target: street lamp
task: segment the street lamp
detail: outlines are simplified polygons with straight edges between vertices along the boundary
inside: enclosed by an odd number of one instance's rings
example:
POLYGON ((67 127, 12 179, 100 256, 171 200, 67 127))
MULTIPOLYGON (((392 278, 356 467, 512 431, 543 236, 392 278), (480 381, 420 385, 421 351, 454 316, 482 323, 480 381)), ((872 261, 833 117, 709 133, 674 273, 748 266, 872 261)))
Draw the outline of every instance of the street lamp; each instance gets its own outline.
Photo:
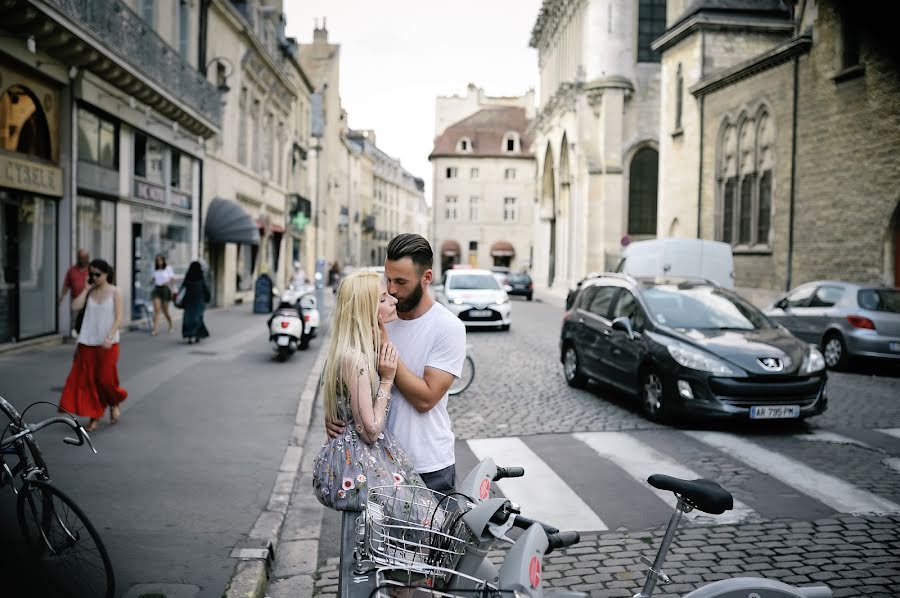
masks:
POLYGON ((234 68, 233 63, 228 59, 224 57, 213 57, 205 66, 204 72, 208 75, 208 69, 215 62, 217 66, 216 75, 216 85, 219 92, 225 94, 231 89, 227 84, 227 79, 233 74, 234 68))

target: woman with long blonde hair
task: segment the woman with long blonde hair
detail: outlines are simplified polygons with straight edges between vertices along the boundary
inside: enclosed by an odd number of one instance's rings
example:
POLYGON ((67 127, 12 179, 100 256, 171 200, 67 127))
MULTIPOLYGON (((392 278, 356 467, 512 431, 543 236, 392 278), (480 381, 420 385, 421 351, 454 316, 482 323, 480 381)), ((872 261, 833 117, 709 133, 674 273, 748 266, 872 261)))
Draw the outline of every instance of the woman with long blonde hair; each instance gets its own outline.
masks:
POLYGON ((313 483, 316 496, 323 505, 339 510, 361 510, 365 509, 369 486, 424 486, 403 449, 385 427, 391 400, 391 390, 398 363, 397 349, 389 342, 383 342, 379 325, 396 319, 396 299, 387 293, 386 285, 381 275, 371 271, 356 271, 342 280, 338 288, 330 342, 323 378, 324 406, 327 415, 348 422, 343 434, 326 442, 315 460, 313 483))

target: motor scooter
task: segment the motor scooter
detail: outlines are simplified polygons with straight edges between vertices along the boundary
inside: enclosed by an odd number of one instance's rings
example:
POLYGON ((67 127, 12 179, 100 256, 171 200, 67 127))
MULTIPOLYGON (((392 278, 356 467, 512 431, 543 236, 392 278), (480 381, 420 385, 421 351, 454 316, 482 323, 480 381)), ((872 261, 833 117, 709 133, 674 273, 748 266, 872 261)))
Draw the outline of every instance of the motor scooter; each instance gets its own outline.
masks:
POLYGON ((295 307, 289 303, 281 302, 268 321, 269 329, 269 340, 276 354, 276 359, 281 362, 285 361, 299 348, 305 349, 308 343, 307 323, 295 307))
POLYGON ((320 325, 320 315, 317 302, 315 295, 315 286, 310 284, 296 286, 291 284, 280 297, 280 302, 289 304, 296 309, 307 324, 305 331, 305 338, 301 339, 300 348, 305 349, 308 344, 309 340, 317 336, 317 330, 320 325))

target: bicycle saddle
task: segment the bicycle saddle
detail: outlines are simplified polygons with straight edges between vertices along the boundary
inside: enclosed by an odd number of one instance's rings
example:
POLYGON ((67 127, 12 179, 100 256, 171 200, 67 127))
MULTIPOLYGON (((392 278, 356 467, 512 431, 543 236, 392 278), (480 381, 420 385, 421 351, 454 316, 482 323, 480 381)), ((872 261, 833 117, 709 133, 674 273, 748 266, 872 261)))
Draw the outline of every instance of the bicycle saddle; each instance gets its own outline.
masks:
POLYGON ((648 479, 649 484, 658 489, 672 491, 684 498, 693 507, 708 514, 720 514, 733 508, 733 498, 731 494, 714 481, 703 479, 685 480, 662 474, 653 474, 648 479))

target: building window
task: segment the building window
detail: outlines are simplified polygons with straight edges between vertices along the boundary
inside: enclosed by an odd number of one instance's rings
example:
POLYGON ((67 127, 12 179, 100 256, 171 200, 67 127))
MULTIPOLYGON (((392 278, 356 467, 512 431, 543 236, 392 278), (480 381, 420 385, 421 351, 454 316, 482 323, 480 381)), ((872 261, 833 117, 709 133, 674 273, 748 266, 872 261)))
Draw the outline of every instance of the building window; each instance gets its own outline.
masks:
POLYGON ((454 221, 458 219, 458 215, 457 196, 447 196, 445 199, 446 210, 445 213, 445 219, 449 221, 454 221))
POLYGON ((652 43, 664 33, 666 28, 666 0, 639 0, 638 15, 638 62, 660 62, 659 53, 651 49, 652 43))
POLYGON ((471 168, 470 171, 470 177, 471 179, 475 179, 479 178, 479 169, 477 168, 471 168))
POLYGON ((88 197, 78 196, 76 203, 76 246, 87 250, 91 256, 115 256, 115 202, 88 197))
POLYGON ((676 78, 675 117, 675 131, 679 133, 682 129, 683 92, 683 77, 681 64, 678 64, 676 78))
POLYGON ((247 107, 248 91, 246 87, 242 87, 239 98, 239 124, 237 146, 237 159, 240 164, 247 166, 247 107))
POLYGON ((471 222, 478 222, 479 218, 479 212, 478 214, 479 204, 479 196, 470 196, 470 203, 469 218, 471 222))
POLYGON ((741 183, 740 202, 739 229, 738 243, 749 245, 752 239, 751 233, 753 216, 753 189, 754 177, 752 173, 748 173, 743 179, 741 183))
POLYGON ((507 168, 504 172, 504 176, 505 180, 515 180, 516 178, 516 169, 512 168, 507 168))
POLYGON ((769 234, 771 223, 771 219, 772 199, 771 195, 772 191, 772 175, 771 170, 764 171, 759 180, 758 196, 759 210, 759 215, 757 225, 757 242, 763 244, 769 244, 769 234))
POLYGON ((504 197, 504 216, 503 218, 505 222, 517 222, 518 219, 517 214, 516 197, 504 197))
POLYGON ((172 148, 171 153, 171 186, 186 193, 192 193, 192 159, 186 154, 172 148))
POLYGON ((469 251, 473 252, 477 252, 478 248, 478 242, 476 241, 470 241, 469 244, 469 251))
POLYGON ((518 134, 514 132, 508 132, 504 137, 503 146, 503 150, 507 152, 514 152, 518 151, 519 139, 518 134))
POLYGON ((458 142, 457 147, 457 151, 462 152, 471 152, 473 148, 471 140, 463 136, 458 142))
POLYGON ((188 0, 180 0, 179 5, 179 29, 178 34, 179 46, 179 51, 182 56, 187 57, 189 52, 190 38, 190 8, 188 0))
POLYGON ((455 167, 447 167, 446 170, 446 178, 456 178, 458 173, 457 172, 457 168, 455 167))
POLYGON ((847 69, 860 65, 861 49, 861 33, 858 18, 853 11, 845 11, 842 15, 840 27, 841 33, 841 63, 842 69, 847 69))
POLYGON ((117 145, 116 124, 82 108, 78 109, 78 160, 92 163, 108 169, 117 169, 117 145))
POLYGON ((733 234, 736 178, 730 178, 725 181, 723 196, 723 216, 722 241, 729 243, 734 242, 734 232, 733 234))
POLYGON ((657 193, 658 171, 658 152, 652 148, 646 147, 639 150, 632 160, 630 169, 629 184, 628 234, 655 235, 657 226, 657 193))
POLYGON ((139 13, 143 21, 148 24, 151 28, 155 28, 155 0, 139 0, 139 13))
POLYGON ((165 147, 163 143, 142 133, 135 133, 134 174, 147 180, 156 183, 160 185, 164 185, 164 167, 165 147))

